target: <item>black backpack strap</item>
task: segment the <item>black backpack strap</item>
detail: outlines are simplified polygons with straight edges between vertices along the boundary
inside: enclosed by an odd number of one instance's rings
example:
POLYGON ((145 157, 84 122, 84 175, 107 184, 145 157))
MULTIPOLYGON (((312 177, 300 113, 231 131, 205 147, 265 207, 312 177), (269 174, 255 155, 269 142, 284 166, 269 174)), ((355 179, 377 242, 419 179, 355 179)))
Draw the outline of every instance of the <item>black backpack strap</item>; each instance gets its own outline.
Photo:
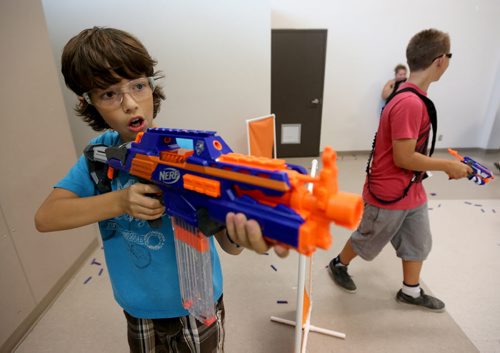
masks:
POLYGON ((415 89, 411 87, 406 87, 394 93, 388 98, 384 107, 397 95, 404 92, 411 92, 418 96, 423 102, 426 106, 430 121, 432 129, 432 139, 431 146, 429 152, 429 156, 433 156, 432 155, 434 151, 437 133, 437 112, 434 103, 426 96, 420 93, 415 89))
POLYGON ((386 104, 397 94, 399 87, 399 86, 407 81, 407 79, 402 79, 404 80, 396 81, 395 82, 393 89, 391 93, 386 100, 386 104))
MULTIPOLYGON (((437 133, 437 112, 434 104, 429 98, 419 93, 418 91, 411 87, 407 87, 393 92, 388 98, 382 110, 381 114, 389 102, 397 95, 404 92, 411 92, 417 95, 425 104, 429 117, 433 134, 429 156, 431 156, 434 151, 437 133)), ((366 169, 367 177, 367 187, 370 194, 379 202, 383 204, 391 204, 399 201, 406 197, 411 187, 415 182, 419 182, 426 177, 425 172, 422 178, 422 172, 414 172, 414 175, 400 197, 390 200, 384 200, 377 197, 370 189, 370 176, 371 162, 374 154, 377 132, 375 134, 372 145, 372 149, 369 156, 366 169)))
POLYGON ((419 174, 415 173, 415 174, 408 184, 404 190, 402 195, 397 198, 389 200, 385 200, 378 197, 371 191, 370 186, 370 173, 371 163, 373 156, 375 147, 376 139, 376 133, 372 143, 372 149, 369 156, 366 169, 367 179, 367 187, 369 192, 375 200, 383 204, 392 204, 397 202, 401 200, 406 197, 410 189, 414 182, 416 182, 419 178, 419 174))

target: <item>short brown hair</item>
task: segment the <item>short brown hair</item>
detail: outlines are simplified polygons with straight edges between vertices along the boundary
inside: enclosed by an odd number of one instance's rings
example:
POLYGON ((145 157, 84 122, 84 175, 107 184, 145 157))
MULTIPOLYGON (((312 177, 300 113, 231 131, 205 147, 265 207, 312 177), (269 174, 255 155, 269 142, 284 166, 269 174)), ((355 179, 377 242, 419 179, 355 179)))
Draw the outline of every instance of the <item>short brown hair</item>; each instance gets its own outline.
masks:
POLYGON ((435 29, 427 29, 418 33, 411 38, 406 50, 406 55, 408 64, 411 71, 417 71, 426 69, 432 64, 434 59, 440 55, 447 54, 450 50, 450 38, 448 34, 435 29))
POLYGON ((394 69, 394 73, 397 74, 399 70, 403 70, 407 71, 407 67, 403 64, 398 64, 394 69))
MULTIPOLYGON (((124 79, 134 79, 142 76, 160 78, 162 73, 154 71, 155 62, 140 41, 125 31, 112 28, 94 27, 82 31, 68 41, 63 50, 61 59, 62 71, 66 85, 79 96, 88 91, 95 88, 105 88, 117 83, 124 79)), ((101 131, 110 128, 95 108, 84 100, 75 106, 75 111, 96 131, 101 131)), ((160 109, 161 100, 166 97, 161 88, 157 86, 153 92, 154 118, 160 109)))

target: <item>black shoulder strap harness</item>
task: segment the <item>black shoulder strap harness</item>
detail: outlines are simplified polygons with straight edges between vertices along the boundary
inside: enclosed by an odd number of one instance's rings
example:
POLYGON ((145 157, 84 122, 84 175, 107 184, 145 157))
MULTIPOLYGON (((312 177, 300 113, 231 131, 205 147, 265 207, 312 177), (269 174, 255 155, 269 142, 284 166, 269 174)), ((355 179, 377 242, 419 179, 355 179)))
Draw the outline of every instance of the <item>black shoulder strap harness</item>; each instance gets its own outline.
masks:
POLYGON ((84 153, 87 163, 89 170, 90 175, 95 184, 96 187, 100 194, 103 194, 111 191, 111 180, 107 176, 107 172, 108 168, 107 164, 100 161, 96 158, 96 154, 101 150, 108 147, 108 146, 100 144, 95 145, 89 145, 85 148, 84 153))
MULTIPOLYGON (((428 155, 430 156, 433 154, 435 146, 437 131, 437 113, 433 102, 427 97, 421 94, 416 89, 409 87, 407 87, 394 92, 389 96, 383 109, 397 95, 404 92, 411 92, 418 96, 424 103, 426 107, 429 116, 433 134, 432 138, 431 147, 428 155)), ((369 156, 366 169, 367 177, 367 186, 368 190, 375 200, 383 204, 390 204, 395 203, 406 197, 412 185, 416 182, 421 182, 426 176, 426 174, 422 172, 414 172, 414 175, 400 197, 390 200, 385 200, 378 197, 370 190, 370 176, 371 164, 374 153, 377 133, 375 133, 374 139, 372 145, 372 149, 369 156)))
POLYGON ((402 79, 404 80, 395 81, 395 83, 392 91, 388 98, 386 100, 386 105, 391 98, 395 95, 398 90, 400 85, 407 81, 406 79, 402 79))

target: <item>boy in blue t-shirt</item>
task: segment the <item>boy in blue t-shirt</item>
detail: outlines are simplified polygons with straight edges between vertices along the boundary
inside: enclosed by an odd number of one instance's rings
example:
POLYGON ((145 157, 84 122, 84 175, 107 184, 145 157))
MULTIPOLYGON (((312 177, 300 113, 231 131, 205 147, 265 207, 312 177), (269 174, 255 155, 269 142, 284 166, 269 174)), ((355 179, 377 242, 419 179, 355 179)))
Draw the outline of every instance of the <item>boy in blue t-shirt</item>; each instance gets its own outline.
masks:
MULTIPOLYGON (((128 323, 128 339, 131 352, 222 352, 224 341, 224 308, 222 298, 222 273, 214 237, 225 252, 238 255, 244 247, 260 253, 267 251, 270 246, 264 241, 258 224, 252 220, 247 221, 244 215, 228 214, 226 220, 227 230, 216 234, 210 239, 214 295, 217 317, 216 322, 207 326, 191 317, 182 305, 178 280, 175 250, 170 219, 163 215, 165 210, 159 200, 147 196, 162 192, 157 186, 138 182, 135 178, 123 173, 112 180, 110 192, 100 193, 90 175, 87 161, 82 155, 65 177, 56 185, 35 216, 36 228, 42 232, 70 229, 98 222, 104 246, 104 252, 115 299, 123 309, 128 323), (147 221, 163 217, 160 228, 151 228, 147 221)), ((62 53, 62 71, 66 84, 78 97, 77 112, 95 131, 106 131, 89 143, 114 146, 133 141, 138 133, 152 126, 164 95, 163 90, 154 81, 162 76, 153 70, 156 62, 136 38, 121 30, 95 27, 83 31, 68 41, 62 53)), ((286 256, 286 249, 275 247, 278 256, 286 256)))

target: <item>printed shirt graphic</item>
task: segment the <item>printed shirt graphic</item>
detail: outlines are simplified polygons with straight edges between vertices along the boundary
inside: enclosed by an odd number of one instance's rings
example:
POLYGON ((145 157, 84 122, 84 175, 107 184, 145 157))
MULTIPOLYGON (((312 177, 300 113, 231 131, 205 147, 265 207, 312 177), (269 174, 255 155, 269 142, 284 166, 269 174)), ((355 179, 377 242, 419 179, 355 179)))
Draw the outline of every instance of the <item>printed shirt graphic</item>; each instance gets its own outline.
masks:
MULTIPOLYGON (((373 158, 370 181, 370 190, 379 198, 385 200, 392 200, 400 197, 414 175, 414 172, 397 167, 394 163, 392 144, 394 140, 405 139, 417 139, 416 151, 425 155, 427 148, 430 131, 430 119, 424 102, 415 94, 411 92, 405 92, 399 94, 392 99, 383 110, 377 134, 375 150, 373 158)), ((422 182, 415 183, 411 186, 407 196, 400 201, 390 204, 383 204, 377 201, 370 193, 367 188, 367 179, 364 186, 363 197, 365 201, 380 208, 405 210, 419 207, 427 201, 427 197, 422 182)), ((400 86, 400 89, 410 87, 416 89, 421 95, 428 95, 414 84, 406 82, 400 86)))
MULTIPOLYGON (((182 306, 178 278, 172 226, 169 216, 162 216, 162 224, 160 228, 151 228, 147 221, 142 221, 126 214, 99 223, 99 228, 103 241, 105 258, 114 294, 116 300, 123 309, 132 315, 139 318, 167 318, 183 316, 189 314, 182 306)), ((97 194, 95 185, 90 176, 85 158, 82 156, 68 173, 55 187, 69 190, 81 197, 93 196, 97 194)), ((214 299, 218 300, 222 294, 222 277, 221 266, 214 242, 214 237, 210 237, 213 277, 214 299)), ((110 146, 115 146, 120 144, 119 134, 109 131, 90 141, 91 144, 104 144, 110 146)), ((124 189, 138 181, 124 173, 119 173, 118 177, 112 181, 112 190, 124 189)))

